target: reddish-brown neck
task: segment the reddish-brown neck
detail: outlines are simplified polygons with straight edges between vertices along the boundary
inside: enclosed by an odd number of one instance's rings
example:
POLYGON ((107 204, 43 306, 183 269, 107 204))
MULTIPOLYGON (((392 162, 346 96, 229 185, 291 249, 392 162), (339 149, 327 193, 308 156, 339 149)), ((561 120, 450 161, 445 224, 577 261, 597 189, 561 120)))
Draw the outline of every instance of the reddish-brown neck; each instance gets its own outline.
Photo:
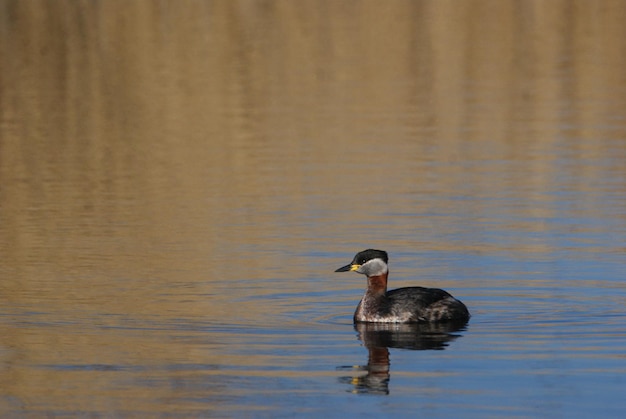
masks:
POLYGON ((385 294, 387 290, 387 286, 388 272, 383 274, 374 276, 368 277, 368 292, 374 294, 374 295, 385 294))

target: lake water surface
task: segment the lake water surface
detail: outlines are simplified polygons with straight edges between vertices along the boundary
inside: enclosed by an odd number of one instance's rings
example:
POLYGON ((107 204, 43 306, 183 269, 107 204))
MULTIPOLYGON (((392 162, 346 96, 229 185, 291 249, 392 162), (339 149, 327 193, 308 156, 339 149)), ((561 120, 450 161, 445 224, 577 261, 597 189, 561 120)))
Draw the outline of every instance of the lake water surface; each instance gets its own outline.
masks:
POLYGON ((0 1, 0 417, 564 417, 623 417, 626 410, 626 35, 626 3, 619 1, 452 1, 388 2, 176 1, 94 2, 0 1), (333 271, 369 246, 390 253, 390 288, 415 285, 444 288, 467 304, 473 316, 467 326, 352 326, 352 314, 365 288, 365 277, 333 271))

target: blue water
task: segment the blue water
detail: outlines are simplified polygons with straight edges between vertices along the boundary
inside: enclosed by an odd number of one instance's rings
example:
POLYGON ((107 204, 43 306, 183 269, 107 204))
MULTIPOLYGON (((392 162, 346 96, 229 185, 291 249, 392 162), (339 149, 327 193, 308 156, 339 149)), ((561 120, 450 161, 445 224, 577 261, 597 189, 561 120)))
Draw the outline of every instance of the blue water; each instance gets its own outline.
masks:
POLYGON ((94 417, 98 418, 283 417, 575 418, 624 416, 626 380, 626 95, 623 2, 426 2, 117 2, 0 2, 0 417, 94 417), (353 327, 352 316, 366 283, 357 273, 335 273, 359 251, 372 246, 390 254, 390 288, 415 285, 444 288, 467 305, 473 316, 465 327, 353 327))

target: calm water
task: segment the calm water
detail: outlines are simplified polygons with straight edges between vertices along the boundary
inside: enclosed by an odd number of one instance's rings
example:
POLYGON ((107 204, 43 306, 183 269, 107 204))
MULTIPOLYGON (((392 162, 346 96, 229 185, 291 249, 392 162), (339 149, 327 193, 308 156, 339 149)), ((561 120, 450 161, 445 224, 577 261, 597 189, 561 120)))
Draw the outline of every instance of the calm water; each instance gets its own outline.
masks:
POLYGON ((102 2, 0 1, 0 417, 496 417, 622 417, 626 409, 626 57, 626 4, 620 1, 258 2, 254 1, 102 2), (466 328, 398 326, 354 328, 350 319, 366 283, 358 274, 332 272, 368 246, 390 252, 390 287, 415 285, 444 287, 468 305, 473 316, 466 328))

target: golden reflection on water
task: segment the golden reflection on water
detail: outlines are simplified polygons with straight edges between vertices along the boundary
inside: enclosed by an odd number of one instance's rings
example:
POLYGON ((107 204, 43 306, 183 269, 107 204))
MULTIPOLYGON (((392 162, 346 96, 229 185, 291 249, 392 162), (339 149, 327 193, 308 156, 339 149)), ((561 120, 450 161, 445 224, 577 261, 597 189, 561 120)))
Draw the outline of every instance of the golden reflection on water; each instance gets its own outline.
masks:
MULTIPOLYGON (((348 288, 355 293, 336 295, 337 301, 359 296, 363 284, 359 277, 348 284, 331 276, 333 267, 363 247, 376 246, 399 252, 422 250, 468 253, 512 252, 524 259, 554 251, 554 242, 537 239, 489 243, 485 228, 505 234, 544 232, 551 227, 546 221, 562 215, 563 193, 576 195, 566 203, 569 216, 626 221, 625 212, 616 210, 626 189, 624 41, 626 12, 623 2, 514 1, 360 2, 138 2, 0 1, 0 6, 0 237, 3 323, 3 388, 27 405, 46 394, 47 408, 107 411, 112 397, 126 410, 155 387, 115 382, 119 374, 105 375, 97 366, 194 364, 251 366, 278 363, 275 356, 229 354, 202 339, 239 340, 233 331, 214 331, 210 338, 199 332, 217 325, 303 325, 293 312, 329 297, 348 288), (179 345, 168 341, 179 325, 197 322, 198 344, 179 345), (90 393, 81 383, 97 381, 102 399, 67 398, 68 393, 90 393), (50 384, 69 378, 77 385, 50 390, 50 384), (83 371, 45 366, 93 365, 83 371)), ((461 284, 443 275, 441 287, 486 288, 478 277, 461 284)), ((392 286, 426 271, 400 264, 392 286)), ((582 252, 624 252, 623 242, 617 241, 610 247, 583 247, 582 252)), ((583 228, 572 221, 554 234, 583 228)), ((147 404, 141 408, 168 411, 164 404, 147 404)))

